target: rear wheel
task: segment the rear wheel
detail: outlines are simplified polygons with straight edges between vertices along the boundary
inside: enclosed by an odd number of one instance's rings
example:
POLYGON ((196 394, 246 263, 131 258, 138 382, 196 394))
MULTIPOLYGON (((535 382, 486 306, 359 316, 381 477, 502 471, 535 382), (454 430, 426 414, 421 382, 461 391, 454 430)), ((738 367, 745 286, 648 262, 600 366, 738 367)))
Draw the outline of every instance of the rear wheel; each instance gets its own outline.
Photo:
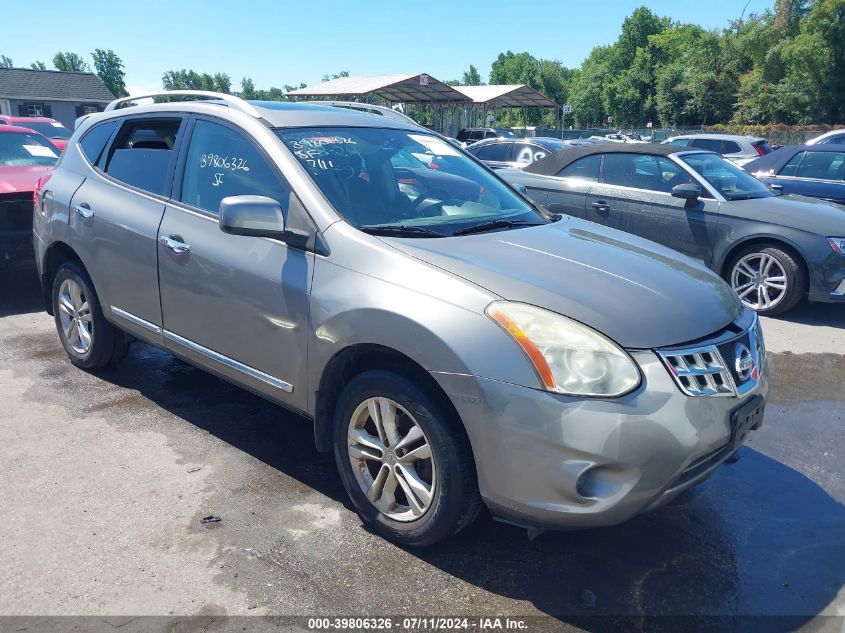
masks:
POLYGON ((728 281, 742 303, 762 315, 773 316, 790 310, 801 300, 806 288, 806 281, 795 255, 776 245, 770 244, 759 244, 744 248, 734 257, 728 269, 728 281))
POLYGON ((65 262, 59 269, 54 279, 52 292, 53 312, 59 338, 72 363, 84 369, 96 369, 105 367, 118 361, 125 356, 128 346, 128 339, 122 332, 110 324, 104 317, 90 278, 82 266, 75 262, 65 262))
POLYGON ((466 438, 435 399, 407 379, 389 372, 372 371, 361 374, 352 380, 343 392, 336 406, 334 448, 337 465, 345 487, 360 516, 384 537, 406 546, 429 545, 449 537, 461 530, 476 517, 481 507, 472 457, 466 438))

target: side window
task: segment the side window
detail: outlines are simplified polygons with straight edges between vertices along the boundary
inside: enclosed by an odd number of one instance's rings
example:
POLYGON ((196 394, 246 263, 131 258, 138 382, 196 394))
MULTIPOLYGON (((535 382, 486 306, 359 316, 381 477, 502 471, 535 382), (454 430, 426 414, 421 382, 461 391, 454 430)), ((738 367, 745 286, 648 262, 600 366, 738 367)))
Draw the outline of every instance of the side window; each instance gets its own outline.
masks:
POLYGON ((726 140, 723 147, 722 153, 726 154, 739 153, 742 151, 740 145, 734 141, 726 140))
POLYGON ((146 118, 125 121, 109 151, 109 157, 105 167, 105 172, 112 177, 127 184, 155 194, 164 194, 175 143, 182 119, 178 118, 146 118))
POLYGON ((821 141, 821 144, 845 144, 845 135, 835 135, 821 141))
POLYGON ((796 153, 784 166, 778 174, 782 176, 796 176, 798 168, 806 152, 802 151, 796 153))
POLYGON ((557 176, 563 177, 578 178, 590 181, 598 181, 601 162, 601 155, 596 154, 584 157, 572 163, 559 172, 557 176))
POLYGON ((507 161, 511 144, 509 143, 492 143, 482 147, 476 152, 476 156, 481 160, 498 161, 507 161))
POLYGON ((485 134, 485 138, 496 138, 500 135, 494 131, 487 131, 485 134))
POLYGON ((845 153, 837 152, 823 152, 807 151, 797 170, 797 176, 803 178, 807 178, 829 180, 843 180, 843 160, 845 160, 845 153))
POLYGON ((680 138, 676 139, 670 140, 668 144, 682 146, 688 146, 690 139, 684 138, 680 138))
POLYGON ((85 134, 79 142, 80 148, 91 164, 96 164, 106 144, 117 126, 118 121, 107 121, 92 128, 85 134))
POLYGON ((187 153, 180 199, 184 203, 216 215, 223 197, 239 195, 260 195, 276 199, 287 214, 291 189, 253 142, 241 133, 227 126, 199 119, 193 129, 187 153))
POLYGON ((723 153, 723 143, 721 140, 706 138, 695 138, 690 141, 689 145, 695 147, 719 153, 723 153))

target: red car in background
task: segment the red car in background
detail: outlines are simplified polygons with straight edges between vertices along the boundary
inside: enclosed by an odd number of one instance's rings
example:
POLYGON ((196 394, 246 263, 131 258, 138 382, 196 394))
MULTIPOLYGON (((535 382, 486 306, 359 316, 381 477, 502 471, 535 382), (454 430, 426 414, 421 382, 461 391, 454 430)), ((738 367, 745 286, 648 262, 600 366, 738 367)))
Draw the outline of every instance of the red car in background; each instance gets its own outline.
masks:
POLYGON ((30 129, 8 125, 0 125, 0 268, 34 266, 34 254, 32 237, 34 191, 48 178, 61 153, 47 138, 30 129))
POLYGON ((53 118, 41 117, 29 117, 0 115, 0 126, 6 125, 17 126, 30 129, 35 131, 47 138, 62 152, 66 148, 68 140, 73 133, 53 118))

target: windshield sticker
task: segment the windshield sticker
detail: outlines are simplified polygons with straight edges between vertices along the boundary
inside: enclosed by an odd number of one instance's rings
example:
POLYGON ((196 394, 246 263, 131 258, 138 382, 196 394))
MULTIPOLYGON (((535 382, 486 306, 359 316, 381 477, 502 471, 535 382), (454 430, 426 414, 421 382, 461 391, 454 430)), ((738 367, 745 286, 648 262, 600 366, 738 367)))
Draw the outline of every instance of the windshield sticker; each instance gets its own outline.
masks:
POLYGON ((200 168, 211 167, 218 169, 221 168, 237 171, 239 170, 248 172, 250 169, 247 163, 247 159, 236 157, 223 156, 213 153, 207 153, 200 156, 200 168))
POLYGON ((51 125, 58 128, 62 128, 63 126, 61 123, 57 122, 52 122, 51 125))
POLYGON ((39 145, 23 145, 23 147, 31 156, 40 157, 49 157, 53 158, 56 157, 56 153, 48 147, 39 145))
POLYGON ((408 137, 421 144, 430 152, 437 155, 450 156, 460 156, 460 153, 454 148, 439 138, 427 135, 423 135, 409 134, 408 137))

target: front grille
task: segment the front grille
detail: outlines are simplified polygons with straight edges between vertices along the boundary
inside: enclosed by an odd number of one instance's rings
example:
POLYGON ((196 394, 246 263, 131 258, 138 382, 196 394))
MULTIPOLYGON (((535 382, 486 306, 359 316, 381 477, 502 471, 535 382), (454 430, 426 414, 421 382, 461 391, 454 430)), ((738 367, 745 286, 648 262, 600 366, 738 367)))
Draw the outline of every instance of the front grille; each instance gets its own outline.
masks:
POLYGON ((31 230, 33 223, 33 195, 31 191, 27 193, 19 193, 4 195, 0 195, 0 231, 14 231, 31 230))
POLYGON ((759 319, 755 316, 754 321, 749 329, 729 338, 723 334, 714 338, 712 342, 704 342, 688 347, 658 350, 659 355, 665 364, 683 393, 690 396, 741 396, 752 390, 758 383, 765 364, 765 348, 759 319))

